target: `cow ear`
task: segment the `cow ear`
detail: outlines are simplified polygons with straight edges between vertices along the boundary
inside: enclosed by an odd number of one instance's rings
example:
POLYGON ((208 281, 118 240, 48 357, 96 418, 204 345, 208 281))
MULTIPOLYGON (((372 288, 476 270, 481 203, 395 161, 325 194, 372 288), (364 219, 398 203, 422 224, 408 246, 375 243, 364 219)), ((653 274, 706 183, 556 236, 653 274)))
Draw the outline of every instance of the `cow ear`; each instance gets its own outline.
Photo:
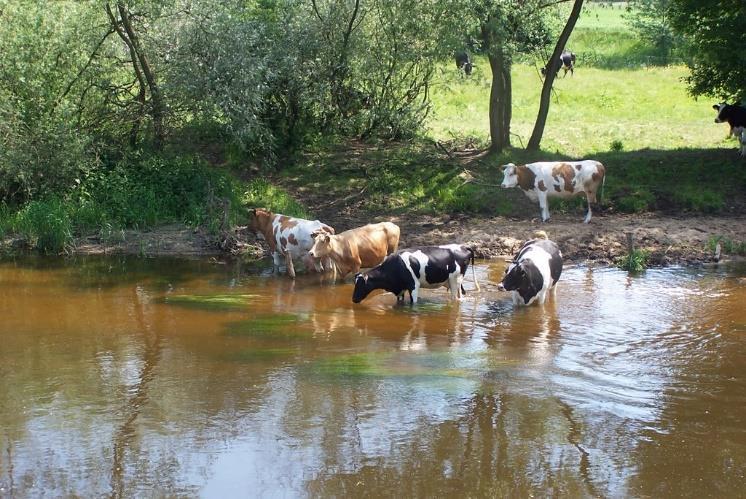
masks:
POLYGON ((716 104, 712 106, 714 110, 720 110, 720 104, 716 104))
POLYGON ((317 237, 321 232, 322 231, 317 230, 312 232, 311 231, 311 235, 310 233, 311 238, 315 240, 317 237))

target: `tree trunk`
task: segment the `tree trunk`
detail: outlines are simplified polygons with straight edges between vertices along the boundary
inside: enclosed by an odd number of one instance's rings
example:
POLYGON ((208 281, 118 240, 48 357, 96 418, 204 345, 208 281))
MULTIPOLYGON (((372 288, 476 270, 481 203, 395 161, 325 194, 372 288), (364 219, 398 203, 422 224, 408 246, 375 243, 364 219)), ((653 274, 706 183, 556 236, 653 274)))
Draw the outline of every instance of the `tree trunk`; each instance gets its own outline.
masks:
POLYGON ((547 65, 547 69, 541 95, 539 110, 533 131, 526 149, 534 151, 539 149, 549 111, 552 86, 558 71, 554 71, 555 65, 559 64, 559 59, 573 30, 582 8, 584 0, 575 0, 574 5, 566 24, 558 40, 553 52, 547 65))
POLYGON ((482 25, 482 38, 487 50, 492 75, 492 79, 489 104, 489 118, 491 145, 490 152, 498 153, 510 145, 510 124, 512 116, 512 82, 510 72, 510 65, 505 57, 502 45, 498 43, 491 43, 492 39, 487 26, 482 25))

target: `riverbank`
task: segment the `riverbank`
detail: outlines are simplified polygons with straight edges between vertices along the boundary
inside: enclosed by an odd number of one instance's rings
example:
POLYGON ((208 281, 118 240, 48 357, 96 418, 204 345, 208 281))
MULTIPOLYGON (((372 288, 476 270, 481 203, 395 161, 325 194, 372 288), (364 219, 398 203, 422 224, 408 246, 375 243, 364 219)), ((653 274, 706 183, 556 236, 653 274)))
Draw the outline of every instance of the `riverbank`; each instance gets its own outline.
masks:
MULTIPOLYGON (((746 216, 691 216, 673 217, 655 213, 637 214, 597 214, 590 224, 583 224, 576 215, 555 214, 547 224, 535 219, 454 215, 393 215, 379 214, 369 219, 340 210, 337 216, 319 217, 340 231, 367 223, 388 220, 398 224, 402 231, 400 247, 461 242, 473 246, 479 258, 491 259, 512 256, 520 245, 538 230, 543 230, 559 244, 565 259, 577 263, 590 262, 610 264, 627 251, 627 233, 632 233, 635 247, 649 252, 649 263, 654 266, 679 265, 693 265, 715 261, 713 240, 722 238, 724 249, 727 241, 746 242, 746 216)), ((180 225, 168 225, 145 231, 126 230, 116 238, 102 240, 95 235, 78 238, 68 252, 77 255, 126 254, 146 257, 163 256, 228 258, 234 256, 259 259, 267 253, 266 244, 247 232, 245 227, 237 226, 231 233, 218 236, 180 225)), ((5 251, 23 252, 23 240, 7 238, 2 245, 5 251)), ((741 258, 722 249, 721 259, 741 258)))

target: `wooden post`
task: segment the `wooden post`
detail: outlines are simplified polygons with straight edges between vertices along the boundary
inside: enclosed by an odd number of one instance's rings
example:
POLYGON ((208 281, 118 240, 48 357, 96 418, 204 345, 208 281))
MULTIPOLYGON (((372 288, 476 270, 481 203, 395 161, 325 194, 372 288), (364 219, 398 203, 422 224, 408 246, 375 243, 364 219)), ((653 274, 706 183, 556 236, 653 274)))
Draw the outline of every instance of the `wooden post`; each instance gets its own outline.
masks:
POLYGON ((627 250, 630 255, 633 253, 634 249, 633 235, 631 231, 626 233, 627 243, 627 250))

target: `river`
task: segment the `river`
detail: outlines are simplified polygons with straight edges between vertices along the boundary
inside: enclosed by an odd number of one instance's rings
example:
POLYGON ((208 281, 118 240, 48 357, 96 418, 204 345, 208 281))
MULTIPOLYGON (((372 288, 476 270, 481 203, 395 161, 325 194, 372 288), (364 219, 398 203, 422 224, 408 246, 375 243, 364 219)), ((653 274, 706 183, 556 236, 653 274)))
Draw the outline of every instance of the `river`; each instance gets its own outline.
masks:
MULTIPOLYGON (((514 308, 508 294, 496 290, 505 266, 500 262, 477 262, 482 293, 469 293, 461 303, 450 302, 445 289, 424 292, 418 305, 396 305, 393 295, 375 295, 357 306, 351 303, 352 285, 321 282, 318 276, 300 276, 296 282, 269 274, 267 264, 121 257, 66 259, 24 257, 0 260, 0 497, 57 496, 145 496, 262 497, 421 496, 720 497, 742 495, 746 489, 746 265, 650 270, 636 277, 615 269, 567 266, 555 297, 542 307, 514 308)), ((464 287, 473 289, 469 271, 464 287)))

